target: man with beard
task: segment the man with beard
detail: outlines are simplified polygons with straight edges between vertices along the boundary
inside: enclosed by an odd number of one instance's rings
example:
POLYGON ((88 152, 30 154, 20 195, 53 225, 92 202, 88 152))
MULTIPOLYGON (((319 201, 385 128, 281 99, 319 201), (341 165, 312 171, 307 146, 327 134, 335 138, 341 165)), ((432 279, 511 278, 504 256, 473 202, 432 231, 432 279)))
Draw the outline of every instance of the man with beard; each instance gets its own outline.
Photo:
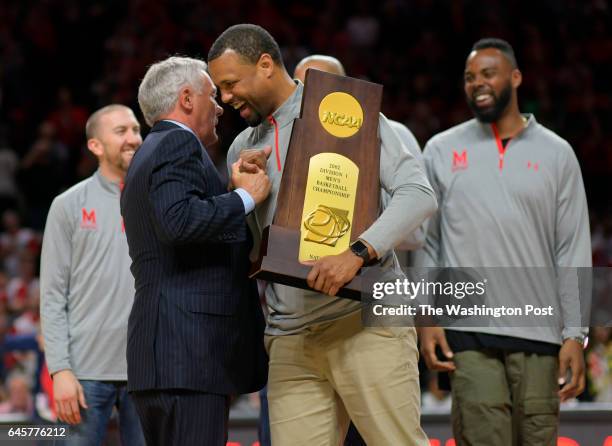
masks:
POLYGON ((55 198, 50 209, 44 233, 41 263, 41 319, 47 365, 52 378, 55 408, 59 420, 75 426, 67 444, 82 445, 102 445, 113 409, 117 407, 122 443, 132 445, 145 445, 142 430, 133 404, 127 393, 126 347, 128 318, 134 295, 134 280, 131 274, 127 243, 119 206, 121 188, 131 160, 142 142, 139 124, 130 108, 116 104, 102 108, 91 115, 86 125, 87 147, 99 160, 99 169, 93 176, 79 183, 55 198))
MULTIPOLYGON (((368 445, 427 445, 427 439, 419 424, 420 401, 415 330, 411 327, 363 327, 361 303, 336 297, 337 291, 354 277, 361 267, 376 258, 390 275, 403 276, 393 249, 435 211, 435 199, 423 171, 415 159, 405 148, 384 116, 379 117, 379 134, 381 142, 380 165, 380 185, 391 197, 386 208, 372 225, 342 254, 322 258, 314 263, 307 280, 312 290, 304 290, 273 283, 266 288, 266 299, 269 310, 266 332, 266 344, 270 357, 268 392, 272 444, 284 445, 339 444, 346 433, 350 416, 368 445)), ((273 150, 266 167, 272 183, 270 197, 255 208, 255 240, 260 241, 262 230, 272 223, 284 164, 294 120, 298 118, 304 85, 292 79, 285 69, 278 45, 272 36, 260 26, 243 24, 229 27, 213 43, 208 56, 211 77, 220 90, 222 101, 231 105, 250 126, 235 139, 228 153, 228 166, 240 158, 242 149, 272 146, 273 150)), ((253 248, 258 252, 259 243, 253 248)))
MULTIPOLYGON (((438 195, 440 211, 429 221, 425 247, 417 256, 417 265, 430 267, 467 267, 488 266, 521 268, 540 267, 558 272, 569 267, 591 267, 590 237, 587 204, 579 165, 571 147, 566 141, 536 122, 534 115, 520 114, 516 93, 522 79, 512 47, 504 40, 488 38, 476 42, 466 61, 464 80, 466 99, 476 118, 433 137, 425 147, 424 155, 428 176, 438 195)), ((511 277, 487 296, 487 303, 501 301, 506 305, 533 299, 551 299, 550 306, 560 302, 562 318, 559 325, 515 327, 511 324, 490 320, 487 327, 455 327, 451 330, 425 326, 420 330, 421 352, 430 369, 450 372, 453 402, 452 414, 454 435, 458 445, 556 445, 559 403, 580 394, 584 388, 584 363, 582 347, 586 332, 580 325, 578 288, 558 285, 559 278, 553 277, 543 288, 528 287, 511 277), (438 345, 442 352, 439 360, 435 353, 438 345)), ((543 318, 536 325, 547 325, 543 318)))

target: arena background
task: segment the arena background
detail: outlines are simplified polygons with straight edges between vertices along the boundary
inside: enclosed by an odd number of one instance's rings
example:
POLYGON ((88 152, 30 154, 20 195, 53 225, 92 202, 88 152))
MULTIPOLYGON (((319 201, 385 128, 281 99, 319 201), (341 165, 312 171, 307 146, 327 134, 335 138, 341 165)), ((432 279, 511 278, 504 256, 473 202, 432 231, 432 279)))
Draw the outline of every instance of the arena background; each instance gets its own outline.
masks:
MULTIPOLYGON (((384 84, 383 113, 409 126, 423 147, 430 136, 471 117, 463 96, 462 75, 465 59, 474 40, 491 35, 507 39, 514 47, 524 77, 518 96, 522 112, 535 113, 537 120, 571 142, 580 162, 590 207, 594 265, 612 265, 612 214, 609 199, 612 168, 612 12, 606 0, 488 0, 441 0, 321 1, 135 0, 107 1, 0 0, 0 211, 3 215, 0 239, 0 295, 1 381, 14 376, 10 391, 6 384, 0 393, 0 411, 6 422, 13 420, 30 421, 49 416, 44 398, 47 385, 42 357, 34 342, 38 329, 38 295, 37 276, 41 235, 50 202, 55 195, 94 172, 96 163, 85 147, 84 125, 90 111, 116 101, 137 108, 136 89, 148 65, 173 53, 205 58, 212 41, 230 24, 249 22, 266 27, 279 42, 287 68, 291 73, 296 62, 308 54, 321 53, 339 57, 350 75, 384 84)), ((590 383, 582 401, 612 402, 610 328, 603 329, 589 351, 590 383)), ((609 422, 600 431, 587 424, 612 417, 605 407, 573 403, 565 407, 563 428, 584 444, 603 444, 600 435, 612 435, 609 422), (576 419, 574 409, 583 411, 576 419)), ((423 384, 426 419, 433 430, 437 419, 443 431, 436 437, 444 443, 449 434, 446 404, 424 373, 423 384), (432 409, 442 414, 427 418, 432 409)), ((244 124, 234 112, 227 109, 220 123, 221 142, 210 154, 222 169, 226 149, 244 124)), ((240 420, 250 438, 255 410, 246 399, 233 419, 240 420)), ((240 430, 233 431, 247 445, 240 430)))

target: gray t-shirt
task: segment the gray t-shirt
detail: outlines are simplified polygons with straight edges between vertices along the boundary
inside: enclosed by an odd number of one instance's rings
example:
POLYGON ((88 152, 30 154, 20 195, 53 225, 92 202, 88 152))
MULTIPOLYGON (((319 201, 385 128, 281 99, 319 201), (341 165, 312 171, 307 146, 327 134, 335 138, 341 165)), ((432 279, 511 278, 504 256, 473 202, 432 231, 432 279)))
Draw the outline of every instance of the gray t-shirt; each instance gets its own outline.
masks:
POLYGON ((134 280, 129 268, 131 262, 128 253, 128 246, 119 207, 120 185, 110 182, 98 172, 91 177, 77 184, 54 199, 48 215, 43 241, 41 264, 41 319, 47 364, 50 373, 70 368, 78 379, 97 380, 127 380, 126 346, 127 342, 127 324, 134 297, 134 280))

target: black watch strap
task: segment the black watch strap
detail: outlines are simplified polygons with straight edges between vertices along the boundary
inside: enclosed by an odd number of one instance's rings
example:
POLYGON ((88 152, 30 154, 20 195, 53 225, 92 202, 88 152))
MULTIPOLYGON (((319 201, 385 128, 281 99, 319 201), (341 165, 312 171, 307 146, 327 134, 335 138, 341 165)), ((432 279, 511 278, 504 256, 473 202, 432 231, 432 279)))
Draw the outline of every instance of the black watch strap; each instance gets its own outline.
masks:
POLYGON ((356 255, 362 258, 365 266, 371 261, 369 253, 368 248, 361 240, 357 240, 350 245, 351 251, 356 255))

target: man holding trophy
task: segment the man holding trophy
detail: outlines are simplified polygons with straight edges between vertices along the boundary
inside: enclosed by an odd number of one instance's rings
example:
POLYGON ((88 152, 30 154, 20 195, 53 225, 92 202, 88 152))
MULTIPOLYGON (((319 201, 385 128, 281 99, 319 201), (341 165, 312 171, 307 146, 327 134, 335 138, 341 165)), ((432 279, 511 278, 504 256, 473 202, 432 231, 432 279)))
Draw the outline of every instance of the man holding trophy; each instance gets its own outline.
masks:
MULTIPOLYGON (((392 198, 381 213, 375 201, 372 223, 354 235, 351 245, 335 255, 311 255, 306 280, 311 291, 271 282, 265 291, 269 312, 266 331, 266 345, 270 358, 268 393, 272 444, 338 444, 344 436, 351 418, 368 445, 425 445, 429 443, 420 425, 420 394, 418 378, 416 330, 412 327, 363 327, 361 302, 335 297, 340 289, 355 278, 361 267, 373 262, 398 275, 402 274, 393 249, 437 209, 435 195, 422 169, 403 145, 383 115, 374 118, 374 140, 380 140, 380 159, 376 158, 377 198, 383 188, 392 198)), ((281 181, 289 185, 290 173, 308 166, 286 164, 291 135, 296 139, 294 124, 300 114, 304 85, 290 77, 284 66, 278 45, 271 35, 259 26, 242 24, 230 27, 216 39, 208 55, 209 73, 220 91, 222 101, 234 107, 250 126, 235 139, 228 153, 228 166, 240 158, 243 149, 262 149, 242 153, 244 167, 256 164, 265 167, 272 184, 271 195, 254 210, 250 224, 255 240, 252 256, 260 251, 263 230, 279 219, 280 207, 302 208, 300 203, 285 200, 294 185, 281 191, 281 181)), ((348 168, 329 163, 330 169, 319 168, 341 185, 314 187, 339 197, 352 196, 354 206, 359 207, 360 186, 345 186, 348 168)), ((347 233, 351 213, 331 206, 317 208, 309 215, 308 192, 304 201, 304 222, 334 221, 347 233), (321 210, 329 213, 321 220, 316 212, 321 210)), ((321 123, 328 132, 350 132, 342 139, 348 142, 361 125, 359 118, 337 117, 328 121, 343 127, 328 129, 321 123)), ((341 230, 319 238, 319 245, 334 245, 344 234, 341 230)), ((367 182, 373 166, 361 165, 360 181, 367 182)), ((320 235, 313 231, 299 238, 314 240, 320 235)), ((362 111, 364 128, 368 113, 362 111)), ((309 143, 307 135, 299 141, 309 143)), ((296 188, 308 186, 295 183, 296 188)))

